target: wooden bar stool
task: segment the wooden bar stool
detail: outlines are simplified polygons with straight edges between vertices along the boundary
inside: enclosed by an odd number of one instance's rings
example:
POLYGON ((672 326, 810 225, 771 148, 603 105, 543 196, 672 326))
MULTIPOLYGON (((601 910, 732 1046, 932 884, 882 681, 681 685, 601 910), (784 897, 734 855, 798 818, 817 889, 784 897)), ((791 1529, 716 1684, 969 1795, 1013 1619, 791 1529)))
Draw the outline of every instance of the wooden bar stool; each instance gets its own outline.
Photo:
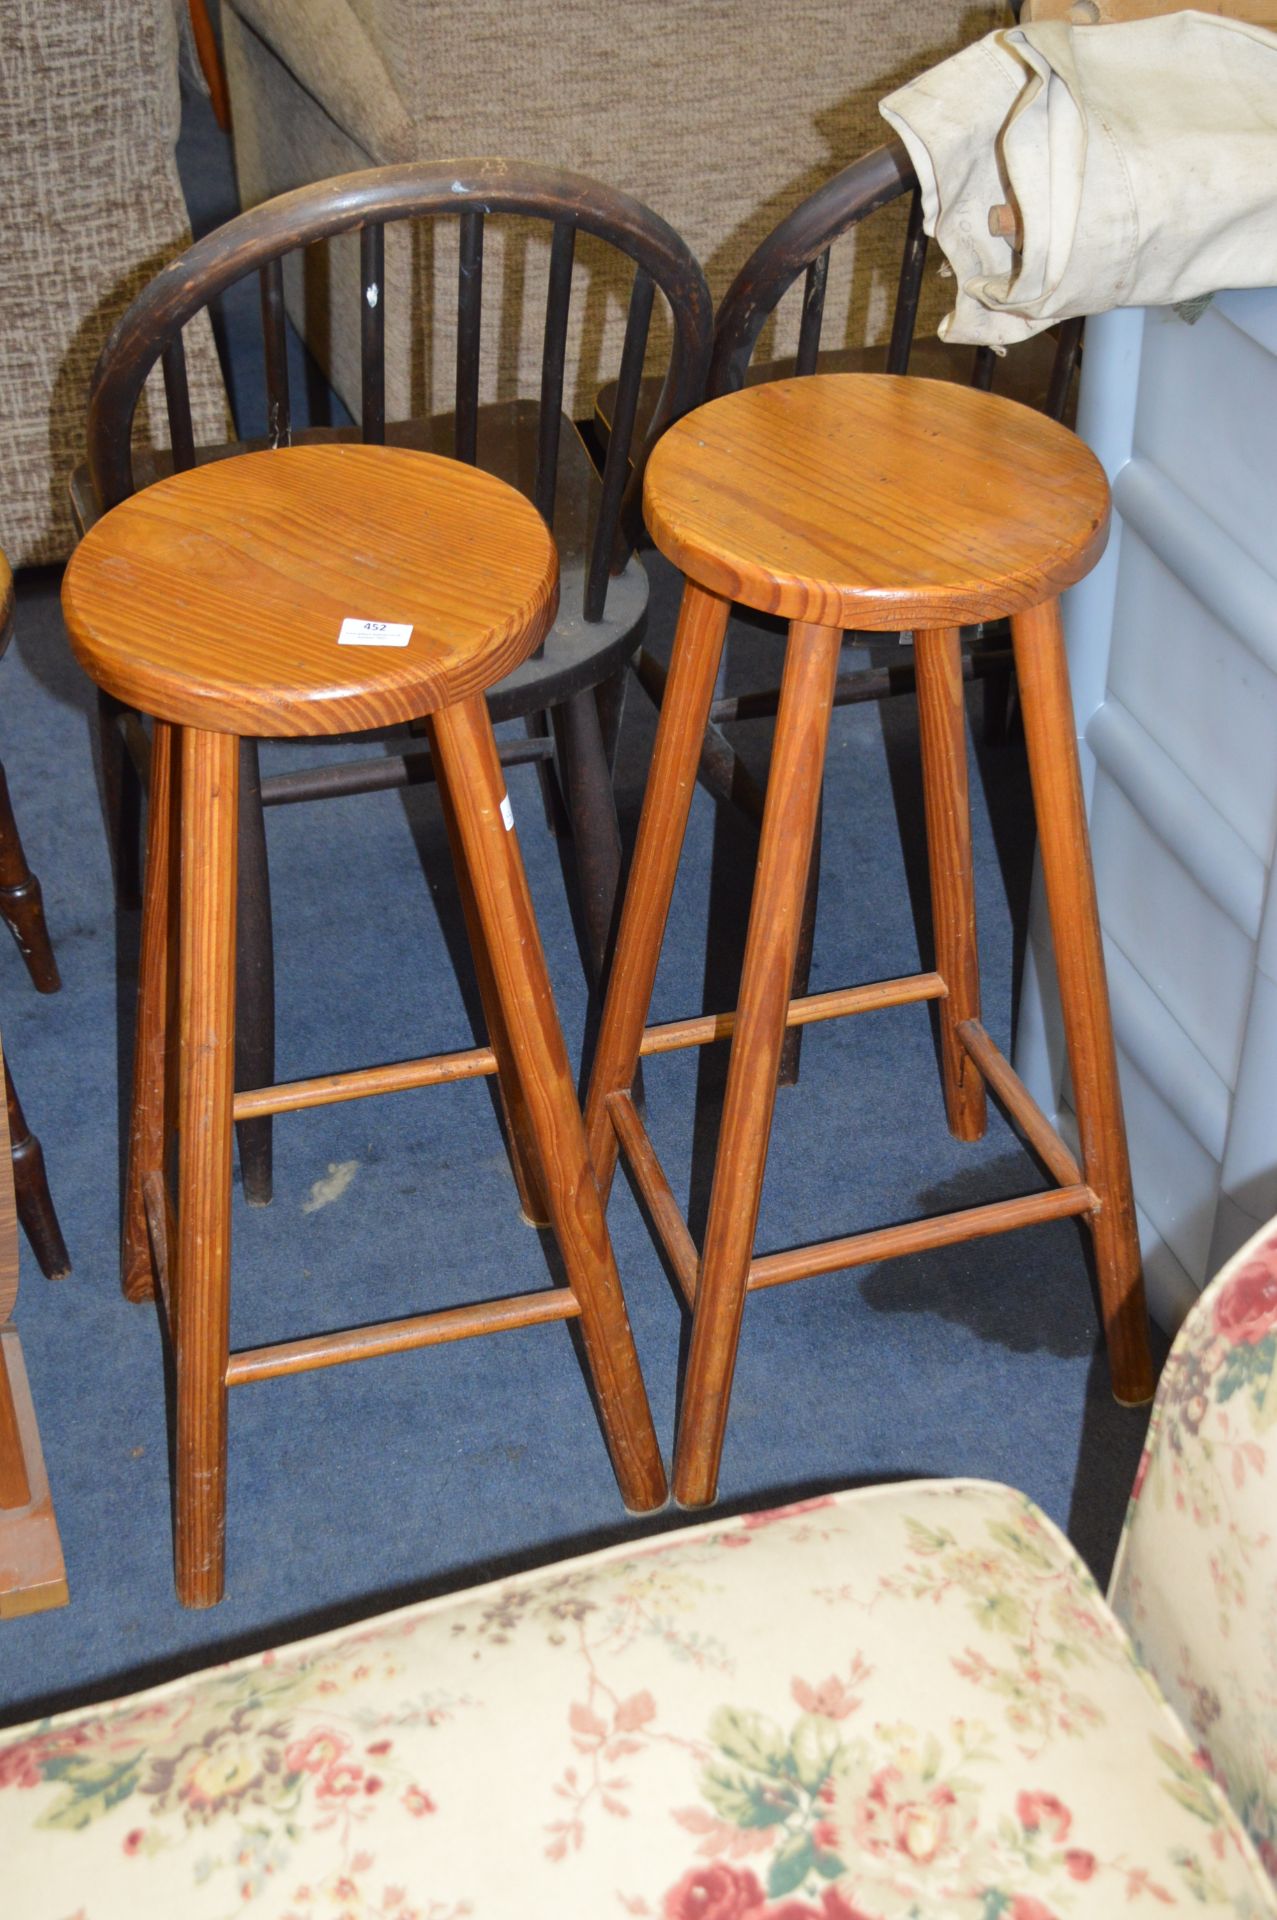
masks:
POLYGON ((138 1030, 124 1228, 125 1290, 157 1279, 173 1340, 176 1383, 175 1578, 184 1605, 212 1605, 223 1590, 227 1386, 513 1327, 578 1316, 617 1478, 628 1506, 647 1511, 665 1499, 664 1473, 593 1175, 483 693, 536 648, 554 616, 558 594, 555 545, 533 505, 481 470, 423 452, 350 444, 279 449, 189 469, 134 495, 96 523, 64 576, 64 611, 76 656, 102 690, 154 717, 138 1030), (489 1034, 489 1046, 234 1094, 237 809, 240 737, 317 736, 400 723, 426 717, 489 1034), (524 1211, 553 1225, 569 1279, 565 1286, 235 1353, 228 1350, 232 1121, 492 1072, 498 1075, 524 1211), (176 1190, 167 1167, 176 1137, 176 1190))
POLYGON ((694 1316, 674 1472, 675 1498, 694 1506, 714 1499, 746 1291, 1074 1214, 1092 1228, 1114 1392, 1122 1402, 1141 1403, 1153 1390, 1141 1270, 1057 595, 1094 565, 1107 539, 1109 492, 1097 460, 1069 431, 1021 406, 975 390, 907 377, 832 375, 770 383, 724 396, 683 419, 660 442, 646 472, 645 514, 657 547, 686 573, 686 585, 587 1104, 587 1136, 605 1200, 621 1148, 694 1316), (1052 1190, 756 1258, 753 1246, 781 1049, 788 1026, 921 1000, 938 1002, 948 1126, 963 1141, 984 1133, 986 1088, 1002 1102, 1058 1185, 1052 1190), (934 971, 800 998, 790 994, 843 629, 913 631, 936 951, 934 971), (981 1025, 960 644, 962 626, 1010 615, 1081 1142, 1081 1168, 981 1025), (789 633, 737 1011, 644 1029, 731 601, 787 618, 789 633), (732 1048, 703 1250, 693 1244, 630 1094, 638 1057, 730 1036, 732 1048))

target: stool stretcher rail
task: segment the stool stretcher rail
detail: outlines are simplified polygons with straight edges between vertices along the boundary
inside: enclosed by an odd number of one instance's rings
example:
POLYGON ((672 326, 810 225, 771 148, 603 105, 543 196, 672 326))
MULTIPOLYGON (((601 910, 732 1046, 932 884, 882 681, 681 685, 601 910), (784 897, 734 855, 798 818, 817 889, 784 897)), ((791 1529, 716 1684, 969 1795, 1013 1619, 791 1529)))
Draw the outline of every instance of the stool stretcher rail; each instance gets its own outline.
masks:
POLYGON ((228 1386, 304 1372, 515 1328, 577 1317, 582 1308, 569 1287, 558 1288, 434 1311, 429 1313, 306 1337, 298 1340, 231 1352, 225 1378, 228 1386))
MULTIPOLYGON (((1098 1212, 1101 1204, 1069 1150, 980 1022, 968 1019, 957 1028, 960 1040, 973 1065, 1057 1182, 1055 1188, 755 1257, 750 1262, 747 1285, 750 1291, 1008 1231, 1039 1222, 1098 1212)), ((628 1092, 610 1094, 605 1104, 620 1149, 687 1305, 695 1306, 700 1257, 648 1133, 628 1092)), ((945 982, 937 973, 924 973, 790 1000, 786 1026, 802 1025, 858 1012, 946 997, 945 982)), ((649 1055, 730 1038, 736 1024, 734 1011, 666 1023, 646 1029, 641 1051, 649 1055)))
POLYGON ((374 1067, 347 1071, 235 1093, 232 1113, 235 1121, 294 1111, 493 1074, 498 1067, 491 1047, 479 1047, 374 1067))
MULTIPOLYGON (((798 1027, 857 1013, 945 998, 947 990, 941 975, 933 972, 906 976, 791 999, 785 1019, 786 1027, 798 1027)), ((684 1019, 646 1027, 640 1048, 643 1057, 712 1043, 732 1037, 736 1026, 736 1012, 729 1011, 684 1019)))

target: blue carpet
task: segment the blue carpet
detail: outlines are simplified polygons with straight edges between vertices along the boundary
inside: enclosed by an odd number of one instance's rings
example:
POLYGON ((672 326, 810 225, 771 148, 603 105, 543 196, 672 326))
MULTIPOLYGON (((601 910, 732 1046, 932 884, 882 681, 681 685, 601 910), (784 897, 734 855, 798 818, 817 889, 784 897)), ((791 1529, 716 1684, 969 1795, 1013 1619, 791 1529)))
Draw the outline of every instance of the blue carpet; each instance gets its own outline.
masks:
MULTIPOLYGON (((40 876, 65 985, 58 999, 36 997, 14 950, 0 951, 0 999, 6 1048, 46 1157, 75 1275, 45 1284, 25 1249, 18 1312, 67 1559, 72 1605, 0 1629, 0 1722, 85 1700, 580 1547, 683 1522, 677 1511, 637 1522, 622 1511, 570 1329, 560 1324, 247 1388, 231 1396, 227 1599, 209 1614, 184 1613, 172 1594, 165 1380, 154 1309, 125 1305, 116 1286, 122 1064, 129 1056, 137 919, 114 908, 93 763, 90 690, 65 648, 52 572, 20 580, 17 637, 1 670, 0 744, 29 857, 40 876)), ((757 1295, 748 1306, 720 1491, 728 1510, 882 1477, 971 1473, 1014 1481, 1044 1505, 1102 1576, 1111 1557, 1146 1418, 1112 1403, 1081 1231, 1065 1223, 757 1295)), ((277 1123, 275 1204, 261 1212, 236 1203, 233 1346, 539 1286, 555 1271, 545 1240, 521 1223, 486 1084, 472 1083, 295 1116, 277 1123)), ((429 791, 278 809, 268 816, 277 941, 280 1078, 470 1043, 476 1008, 468 971, 458 985, 459 920, 441 825, 429 791)), ((770 1248, 1041 1186, 1041 1175, 996 1113, 985 1142, 959 1147, 945 1131, 929 1013, 915 1007, 810 1030, 799 1088, 780 1097, 758 1244, 770 1248)), ((916 708, 903 699, 836 713, 829 762, 814 990, 916 969, 928 938, 918 830, 916 708)), ((653 1017, 730 1004, 755 843, 751 829, 698 792, 653 1017)), ((1015 746, 981 752, 975 803, 986 1025, 1009 1049, 1013 982, 1026 911, 1032 832, 1022 756, 1015 746)), ((668 1451, 687 1327, 629 1190, 618 1180, 610 1221, 656 1421, 668 1451)), ((702 1219, 724 1056, 718 1051, 648 1063, 649 1125, 681 1199, 702 1219)), ((510 792, 568 1042, 578 1059, 588 1016, 577 931, 531 769, 511 770, 510 792)), ((651 741, 652 713, 631 689, 617 780, 625 830, 632 835, 651 741)), ((206 225, 227 175, 205 126, 185 146, 206 225)), ((739 622, 732 674, 755 683, 778 664, 775 635, 739 622)), ((679 584, 652 556, 651 644, 668 649, 679 584)), ((767 726, 736 732, 755 769, 766 766, 767 726)), ((268 765, 295 762, 296 749, 271 747, 268 765)))

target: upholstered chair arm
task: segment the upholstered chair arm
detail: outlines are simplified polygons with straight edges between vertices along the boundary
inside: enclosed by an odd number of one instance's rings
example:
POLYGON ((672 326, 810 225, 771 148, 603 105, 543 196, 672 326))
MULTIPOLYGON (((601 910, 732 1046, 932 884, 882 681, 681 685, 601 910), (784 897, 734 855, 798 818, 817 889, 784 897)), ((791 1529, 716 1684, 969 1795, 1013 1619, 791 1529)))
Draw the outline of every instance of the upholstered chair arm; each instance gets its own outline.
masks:
POLYGON ((417 157, 413 118, 380 51, 347 0, 226 0, 226 4, 272 51, 302 87, 375 164, 388 164, 417 157))
POLYGON ((1179 1334, 1164 1370, 1116 1561, 1109 1600, 1245 1823, 1270 1873, 1277 1872, 1277 1464, 1277 1222, 1271 1222, 1234 1256, 1194 1305, 1179 1334))

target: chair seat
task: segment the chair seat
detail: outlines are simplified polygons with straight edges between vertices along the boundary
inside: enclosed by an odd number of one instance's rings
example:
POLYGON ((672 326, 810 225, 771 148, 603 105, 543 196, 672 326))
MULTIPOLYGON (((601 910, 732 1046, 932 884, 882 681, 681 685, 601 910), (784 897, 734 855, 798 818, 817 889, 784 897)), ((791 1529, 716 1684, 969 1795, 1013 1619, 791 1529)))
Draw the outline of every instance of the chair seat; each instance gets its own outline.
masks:
POLYGON ((894 376, 829 374, 769 383, 722 396, 681 420, 659 443, 648 465, 644 492, 647 524, 660 550, 702 586, 759 610, 824 625, 891 631, 966 625, 1031 608, 1058 594, 1092 567, 1107 538, 1108 490, 1101 467, 1086 447, 1069 431, 1010 400, 947 383, 894 376))
POLYGON ((477 469, 428 453, 359 444, 285 447, 206 464, 137 492, 91 528, 68 566, 63 602, 73 647, 84 669, 114 697, 173 723, 264 736, 318 735, 376 728, 422 716, 487 688, 537 649, 558 605, 555 544, 533 506, 510 486, 477 469), (346 619, 410 626, 408 644, 394 648, 338 645, 346 619))
MULTIPOLYGON (((558 613, 542 644, 487 693, 494 723, 551 708, 584 688, 596 686, 624 665, 633 649, 648 603, 648 579, 639 558, 631 554, 622 570, 611 577, 603 613, 597 621, 585 622, 582 612, 591 538, 599 509, 600 479, 573 421, 561 417, 553 532, 559 556, 560 588, 558 613)), ((477 465, 532 498, 536 470, 540 408, 534 401, 514 399, 480 407, 477 417, 477 465)), ((415 421, 386 423, 386 444, 449 456, 454 445, 455 415, 446 413, 415 421)), ((87 466, 81 465, 71 479, 73 506, 82 534, 100 518, 87 466)), ((173 471, 168 450, 136 449, 133 474, 139 491, 173 471)), ((305 427, 292 429, 292 445, 360 444, 358 427, 305 427)), ((198 447, 197 463, 231 459, 268 447, 266 439, 198 447)))
POLYGON ((672 1920, 990 1920, 1098 1919, 1144 1911, 1271 1916, 1277 1902, 1247 1838, 1081 1564, 1051 1522, 1023 1496, 987 1482, 921 1483, 839 1495, 603 1551, 182 1680, 118 1703, 0 1735, 0 1839, 9 1920, 84 1912, 94 1920, 173 1912, 198 1920, 231 1912, 314 1920, 321 1914, 587 1916, 629 1912, 672 1920))

